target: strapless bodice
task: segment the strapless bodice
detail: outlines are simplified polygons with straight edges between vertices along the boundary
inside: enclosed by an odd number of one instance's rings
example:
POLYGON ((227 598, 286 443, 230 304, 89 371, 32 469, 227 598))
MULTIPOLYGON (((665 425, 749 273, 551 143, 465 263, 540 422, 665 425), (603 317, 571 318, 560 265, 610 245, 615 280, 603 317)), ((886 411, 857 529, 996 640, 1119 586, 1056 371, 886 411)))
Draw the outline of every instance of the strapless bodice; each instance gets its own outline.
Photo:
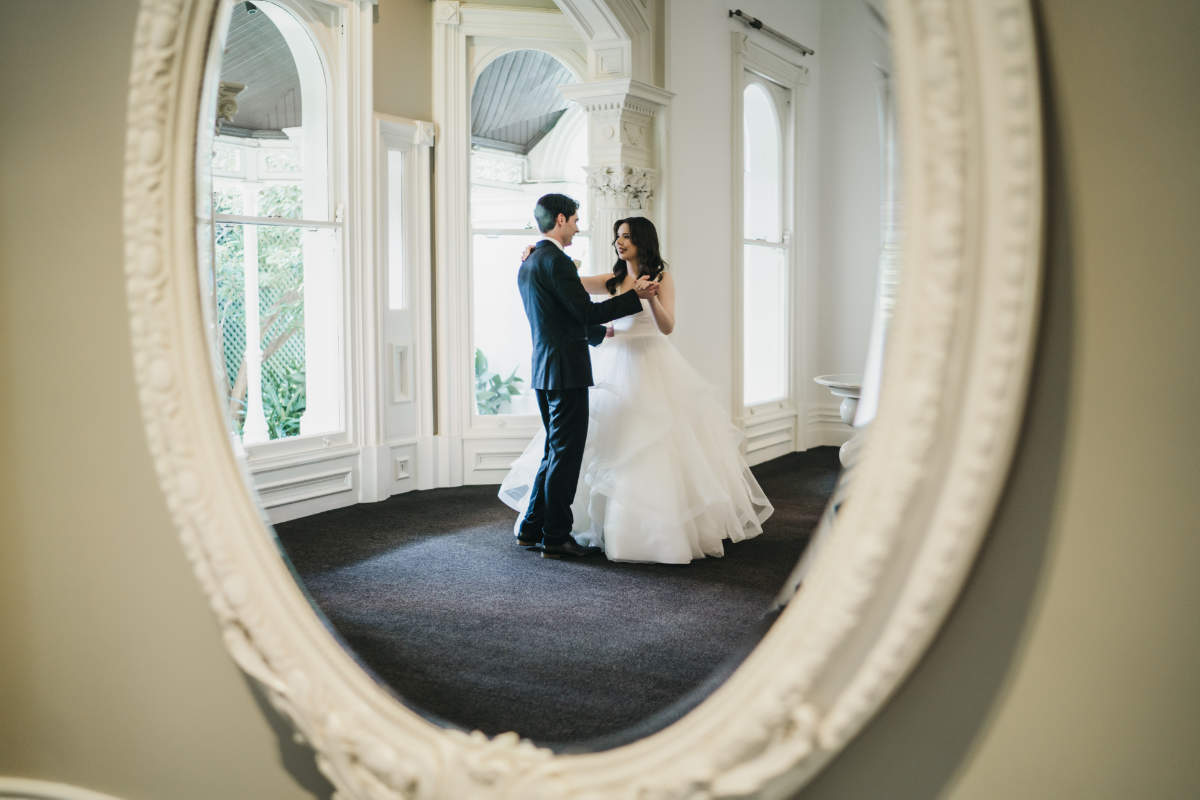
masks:
POLYGON ((616 334, 623 337, 638 336, 650 336, 661 335, 655 322, 648 301, 641 298, 642 312, 619 318, 612 323, 616 334))

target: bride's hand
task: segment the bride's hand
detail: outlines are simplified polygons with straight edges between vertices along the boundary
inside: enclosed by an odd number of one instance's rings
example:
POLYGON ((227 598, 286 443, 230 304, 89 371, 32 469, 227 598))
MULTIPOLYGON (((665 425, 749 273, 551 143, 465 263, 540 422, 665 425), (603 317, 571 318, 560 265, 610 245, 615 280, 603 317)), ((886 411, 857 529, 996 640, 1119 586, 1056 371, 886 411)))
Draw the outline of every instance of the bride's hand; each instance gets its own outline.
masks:
POLYGON ((659 288, 659 284, 643 277, 636 279, 634 288, 640 299, 649 299, 657 295, 659 288))
POLYGON ((533 250, 535 246, 531 244, 526 246, 522 254, 521 259, 522 262, 527 259, 533 250))

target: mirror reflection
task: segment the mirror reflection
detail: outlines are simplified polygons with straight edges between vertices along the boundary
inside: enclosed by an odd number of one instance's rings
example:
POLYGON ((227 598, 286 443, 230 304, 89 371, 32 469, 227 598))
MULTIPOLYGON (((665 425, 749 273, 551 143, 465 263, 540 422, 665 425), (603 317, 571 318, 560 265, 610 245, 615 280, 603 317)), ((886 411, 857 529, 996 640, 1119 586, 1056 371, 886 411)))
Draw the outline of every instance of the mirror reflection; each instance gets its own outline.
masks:
POLYGON ((402 701, 436 722, 494 734, 510 730, 561 751, 602 749, 639 738, 676 720, 704 699, 750 652, 799 585, 821 542, 809 543, 879 397, 878 370, 899 271, 895 147, 885 22, 874 4, 809 0, 767 22, 798 41, 772 40, 713 6, 704 15, 671 0, 664 22, 670 94, 590 79, 587 44, 553 8, 505 8, 512 19, 494 33, 466 36, 466 83, 434 90, 462 100, 470 130, 434 129, 429 122, 352 111, 359 65, 345 37, 346 5, 312 0, 226 3, 214 46, 221 48, 213 135, 199 150, 198 177, 211 188, 208 291, 217 386, 227 411, 232 445, 244 460, 284 556, 316 607, 359 662, 402 701), (698 31, 727 47, 719 59, 699 44, 698 31), (531 24, 532 37, 510 38, 514 21, 531 24), (735 174, 731 193, 712 174, 735 174))
POLYGON ((238 3, 232 10, 222 62, 217 130, 211 161, 213 202, 216 323, 225 375, 230 419, 242 443, 249 446, 300 435, 335 431, 343 427, 341 338, 338 322, 343 236, 341 219, 334 206, 329 157, 328 77, 321 52, 296 15, 275 4, 238 3))

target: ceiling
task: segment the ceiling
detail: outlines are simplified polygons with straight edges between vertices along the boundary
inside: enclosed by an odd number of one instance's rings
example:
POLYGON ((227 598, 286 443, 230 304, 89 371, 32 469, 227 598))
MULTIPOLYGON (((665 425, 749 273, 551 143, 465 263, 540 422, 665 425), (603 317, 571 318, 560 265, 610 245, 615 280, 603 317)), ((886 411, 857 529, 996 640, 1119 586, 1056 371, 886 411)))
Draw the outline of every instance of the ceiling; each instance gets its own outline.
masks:
POLYGON ((554 57, 541 51, 521 50, 508 53, 498 58, 486 67, 477 80, 471 99, 472 145, 526 154, 551 130, 568 107, 568 102, 556 88, 575 81, 573 75, 554 57))
POLYGON ((280 135, 283 128, 300 126, 302 117, 299 76, 294 59, 281 33, 263 12, 248 13, 245 3, 238 3, 233 9, 221 66, 221 81, 240 83, 246 87, 237 97, 238 111, 231 122, 222 126, 222 134, 249 136, 276 133, 280 135))
MULTIPOLYGON (((472 145, 526 154, 551 130, 569 105, 556 87, 576 80, 556 58, 541 51, 521 50, 503 54, 485 68, 477 80, 471 99, 472 145)), ((222 126, 222 134, 259 137, 282 136, 281 129, 302 124, 300 83, 296 64, 282 35, 264 12, 248 13, 245 3, 237 3, 232 12, 221 68, 221 81, 245 84, 245 89, 237 95, 238 110, 232 121, 222 126)))

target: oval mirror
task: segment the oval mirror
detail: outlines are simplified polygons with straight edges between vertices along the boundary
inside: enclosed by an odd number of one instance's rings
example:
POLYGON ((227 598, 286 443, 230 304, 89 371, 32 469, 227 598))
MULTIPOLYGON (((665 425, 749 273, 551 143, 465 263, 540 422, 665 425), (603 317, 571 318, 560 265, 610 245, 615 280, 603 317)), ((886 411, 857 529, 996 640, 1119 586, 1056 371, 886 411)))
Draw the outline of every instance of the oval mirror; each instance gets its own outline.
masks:
MULTIPOLYGON (((673 1, 583 0, 552 9, 433 3, 433 121, 371 113, 373 3, 368 0, 142 1, 131 81, 125 212, 133 344, 149 441, 174 518, 234 656, 317 752, 317 764, 342 793, 357 797, 742 796, 791 792, 847 743, 903 679, 943 620, 969 567, 1010 462, 1032 350, 1040 252, 1040 139, 1031 18, 1023 1, 976 0, 964 7, 805 2, 775 22, 711 7, 711 20, 673 1), (537 242, 532 205, 548 192, 583 198, 578 234, 562 242, 584 275, 610 275, 626 219, 655 219, 669 276, 596 347, 592 421, 575 511, 577 533, 591 525, 603 553, 547 560, 512 543, 527 500, 498 489, 542 423, 527 364, 531 341, 516 283, 524 245, 537 242), (613 364, 650 340, 671 353, 652 363, 670 412, 655 423, 654 404, 618 429, 604 418, 604 393, 623 389, 613 364), (736 518, 721 534, 646 549, 641 517, 690 518, 688 496, 745 495, 698 519, 736 518), (625 489, 605 495, 601 444, 658 441, 624 461, 625 489), (717 84, 728 86, 725 138, 706 137, 717 84), (697 466, 719 465, 728 477, 689 491, 697 466), (653 437, 679 419, 688 436, 665 445, 653 437), (706 154, 733 177, 715 182, 706 154), (619 499, 639 509, 622 519, 619 499)), ((543 555, 560 555, 547 530, 543 555)))

